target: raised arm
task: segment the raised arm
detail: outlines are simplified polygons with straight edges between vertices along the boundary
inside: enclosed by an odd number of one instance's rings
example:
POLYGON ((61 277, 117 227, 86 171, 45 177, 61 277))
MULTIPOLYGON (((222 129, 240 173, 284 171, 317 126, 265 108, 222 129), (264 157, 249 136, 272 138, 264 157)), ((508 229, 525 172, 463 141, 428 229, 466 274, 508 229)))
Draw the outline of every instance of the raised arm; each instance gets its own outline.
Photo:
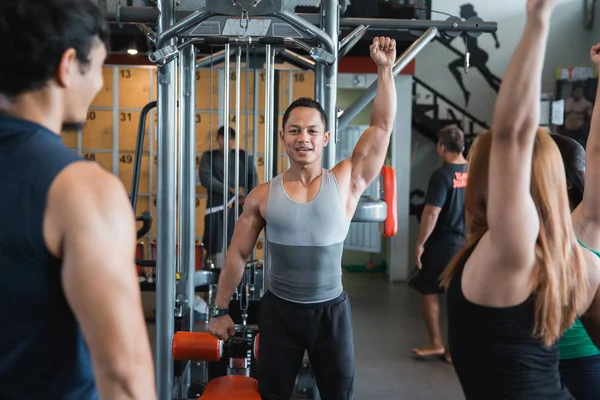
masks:
POLYGON ((389 144, 396 112, 396 89, 392 69, 396 56, 396 44, 393 39, 382 37, 375 37, 370 48, 371 57, 378 67, 378 78, 375 98, 373 102, 370 120, 370 126, 361 136, 353 151, 350 161, 352 192, 361 194, 367 187, 380 173, 384 163, 389 144))
MULTIPOLYGON (((259 186, 247 195, 244 205, 243 212, 235 225, 231 243, 227 251, 227 256, 219 277, 215 305, 221 309, 227 309, 233 294, 240 282, 245 268, 246 262, 251 254, 258 237, 265 224, 261 211, 261 206, 268 195, 268 183, 259 186)), ((234 324, 230 317, 228 315, 211 319, 208 332, 220 339, 226 340, 234 334, 234 324)))
POLYGON ((224 187, 222 182, 213 176, 211 167, 210 152, 205 152, 202 156, 200 166, 200 172, 199 170, 201 184, 208 190, 212 190, 212 193, 223 193, 224 187))
MULTIPOLYGON (((586 179, 583 200, 573 214, 573 218, 579 222, 576 226, 585 227, 582 232, 578 229, 578 235, 589 247, 596 249, 600 249, 600 147, 600 101, 595 102, 586 149, 585 171, 586 179)), ((591 48, 590 57, 596 68, 600 70, 600 44, 597 44, 591 48)), ((600 96, 600 86, 598 85, 597 92, 597 96, 600 96)))
POLYGON ((557 0, 528 0, 526 25, 520 41, 507 67, 496 102, 492 126, 492 141, 489 165, 489 178, 487 216, 490 237, 496 255, 501 257, 504 265, 524 266, 532 264, 534 259, 534 245, 538 235, 539 221, 530 191, 533 148, 539 121, 539 99, 541 88, 541 76, 551 13, 557 0))
POLYGON ((147 331, 142 309, 141 294, 134 261, 135 257, 136 233, 134 214, 123 186, 114 175, 108 173, 94 163, 77 163, 69 166, 60 174, 50 189, 45 227, 54 226, 61 240, 62 282, 67 300, 81 328, 92 357, 95 376, 100 398, 117 400, 134 399, 156 399, 153 362, 147 331))

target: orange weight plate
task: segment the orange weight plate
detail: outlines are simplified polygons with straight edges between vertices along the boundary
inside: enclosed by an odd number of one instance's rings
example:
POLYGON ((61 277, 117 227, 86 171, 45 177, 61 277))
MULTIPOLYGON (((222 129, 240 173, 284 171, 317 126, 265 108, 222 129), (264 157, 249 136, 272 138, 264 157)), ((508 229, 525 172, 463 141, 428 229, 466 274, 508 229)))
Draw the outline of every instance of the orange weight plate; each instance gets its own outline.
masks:
POLYGON ((397 212, 397 196, 396 177, 395 170, 389 166, 383 166, 381 173, 383 179, 384 199, 387 205, 387 217, 383 224, 383 236, 390 237, 396 235, 398 229, 397 212))
POLYGON ((219 361, 223 353, 223 342, 206 332, 185 332, 181 331, 174 334, 172 342, 172 353, 174 360, 189 360, 215 362, 219 361))
POLYGON ((236 400, 262 400, 258 390, 258 383, 254 378, 243 376, 224 376, 213 379, 209 382, 199 400, 223 400, 227 399, 236 400))

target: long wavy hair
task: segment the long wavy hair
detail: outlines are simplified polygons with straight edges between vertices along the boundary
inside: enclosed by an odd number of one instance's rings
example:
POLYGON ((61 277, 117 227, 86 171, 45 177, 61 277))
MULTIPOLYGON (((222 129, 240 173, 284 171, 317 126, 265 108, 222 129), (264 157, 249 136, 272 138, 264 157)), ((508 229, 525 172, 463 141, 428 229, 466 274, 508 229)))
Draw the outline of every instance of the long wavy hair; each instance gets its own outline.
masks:
MULTIPOLYGON (((535 318, 533 335, 540 338, 547 346, 553 343, 574 323, 578 311, 587 299, 587 274, 582 263, 571 220, 565 173, 560 152, 549 134, 539 128, 535 138, 532 163, 531 180, 531 194, 535 204, 540 221, 540 230, 535 246, 536 263, 532 279, 533 294, 535 298, 535 318)), ((469 155, 469 174, 465 197, 465 206, 469 235, 465 246, 450 263, 442 275, 442 285, 447 287, 458 268, 463 267, 460 261, 466 253, 472 250, 488 229, 487 216, 487 201, 489 162, 492 139, 491 130, 478 135, 469 155)))

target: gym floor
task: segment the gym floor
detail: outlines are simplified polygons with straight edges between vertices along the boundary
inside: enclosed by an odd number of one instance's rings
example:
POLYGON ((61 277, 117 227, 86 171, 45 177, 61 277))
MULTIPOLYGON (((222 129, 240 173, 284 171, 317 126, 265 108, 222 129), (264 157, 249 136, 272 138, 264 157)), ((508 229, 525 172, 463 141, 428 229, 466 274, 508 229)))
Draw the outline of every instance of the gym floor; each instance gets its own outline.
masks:
MULTIPOLYGON (((443 362, 438 358, 427 361, 417 360, 410 356, 412 348, 427 344, 427 332, 420 311, 420 299, 417 293, 402 283, 390 284, 384 274, 372 273, 354 273, 344 272, 344 287, 350 298, 353 314, 355 349, 355 392, 357 400, 460 400, 464 398, 452 366, 443 362)), ((155 324, 148 324, 153 351, 155 347, 155 324)), ((445 306, 442 302, 441 307, 442 328, 445 335, 445 306)))

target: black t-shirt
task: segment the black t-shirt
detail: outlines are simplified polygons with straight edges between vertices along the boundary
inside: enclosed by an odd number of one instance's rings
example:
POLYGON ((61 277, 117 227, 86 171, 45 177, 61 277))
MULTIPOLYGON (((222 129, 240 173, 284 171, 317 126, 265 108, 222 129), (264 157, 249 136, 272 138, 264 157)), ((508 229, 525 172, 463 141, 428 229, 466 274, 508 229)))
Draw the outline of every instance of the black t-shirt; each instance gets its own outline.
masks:
POLYGON ((48 192, 55 179, 66 166, 84 160, 74 152, 64 146, 60 136, 35 123, 6 115, 0 114, 0 192, 3 198, 0 204, 0 318, 8 324, 0 332, 0 399, 31 399, 36 398, 70 400, 98 400, 91 356, 78 323, 67 301, 61 278, 62 261, 49 252, 43 234, 43 224, 47 203, 48 192))
MULTIPOLYGON (((207 206, 211 207, 223 204, 224 162, 224 154, 217 150, 202 153, 199 169, 201 184, 208 190, 208 197, 207 206)), ((245 188, 246 194, 252 190, 257 182, 257 177, 254 170, 253 163, 253 159, 251 155, 247 156, 245 151, 240 148, 239 153, 240 160, 239 165, 239 182, 240 186, 245 188)), ((229 170, 229 179, 228 184, 230 188, 235 188, 235 150, 231 148, 228 162, 229 170)), ((228 197, 233 198, 233 193, 228 197)))
POLYGON ((466 237, 465 214, 465 189, 467 184, 468 172, 468 164, 446 164, 434 172, 430 179, 424 204, 442 208, 430 240, 437 239, 441 236, 458 236, 457 239, 466 237))

